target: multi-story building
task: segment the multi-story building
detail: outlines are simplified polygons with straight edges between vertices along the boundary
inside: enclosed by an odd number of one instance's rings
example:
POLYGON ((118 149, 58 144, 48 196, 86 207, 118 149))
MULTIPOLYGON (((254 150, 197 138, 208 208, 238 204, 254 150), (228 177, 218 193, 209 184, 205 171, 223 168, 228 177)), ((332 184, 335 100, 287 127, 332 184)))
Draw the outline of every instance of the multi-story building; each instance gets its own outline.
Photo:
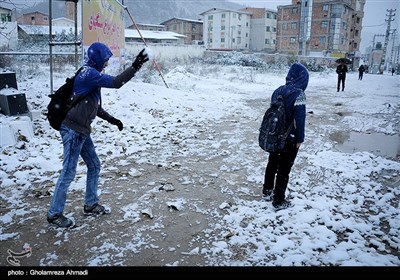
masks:
POLYGON ((277 15, 276 11, 271 10, 263 8, 256 8, 247 7, 240 10, 242 11, 251 12, 250 29, 250 38, 249 49, 256 51, 262 51, 273 52, 275 51, 276 35, 276 30, 277 20, 276 22, 277 15))
POLYGON ((37 11, 36 12, 32 12, 24 14, 17 19, 18 24, 25 25, 49 25, 49 19, 48 15, 37 11))
POLYGON ((214 8, 199 14, 204 17, 203 32, 204 42, 207 49, 220 49, 243 50, 249 49, 250 45, 250 29, 251 13, 249 12, 223 9, 214 8))
POLYGON ((315 53, 320 53, 326 56, 354 56, 359 50, 361 38, 362 21, 364 14, 364 8, 365 0, 292 0, 292 5, 278 6, 277 25, 277 41, 276 48, 280 53, 284 53, 300 55, 309 55, 315 53))
POLYGON ((11 9, 4 7, 0 7, 0 49, 5 50, 12 50, 16 48, 17 44, 17 25, 15 9, 11 9))
POLYGON ((161 25, 165 25, 166 31, 169 31, 184 35, 185 36, 185 44, 197 44, 203 41, 203 22, 200 20, 196 20, 177 18, 173 18, 168 20, 161 23, 161 25))

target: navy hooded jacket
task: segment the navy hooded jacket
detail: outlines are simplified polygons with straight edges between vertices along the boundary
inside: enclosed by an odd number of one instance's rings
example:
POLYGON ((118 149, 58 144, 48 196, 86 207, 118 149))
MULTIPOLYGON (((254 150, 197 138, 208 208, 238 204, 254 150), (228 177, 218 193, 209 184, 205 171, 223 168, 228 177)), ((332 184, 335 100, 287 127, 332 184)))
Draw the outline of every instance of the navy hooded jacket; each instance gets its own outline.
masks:
POLYGON ((286 84, 275 90, 271 98, 271 103, 275 101, 279 95, 283 95, 285 103, 286 121, 286 127, 288 128, 293 120, 294 121, 294 125, 288 136, 288 140, 300 143, 304 142, 305 134, 306 103, 306 96, 304 92, 308 86, 309 78, 309 74, 305 66, 299 63, 294 63, 289 70, 286 79, 286 84))
POLYGON ((99 42, 95 42, 88 48, 86 60, 81 70, 75 79, 73 89, 73 100, 84 94, 85 98, 72 108, 68 113, 63 122, 64 125, 86 135, 89 135, 91 131, 91 124, 95 118, 97 116, 107 121, 114 118, 102 108, 101 95, 101 88, 119 88, 133 77, 136 71, 133 67, 129 67, 116 77, 102 73, 105 64, 111 57, 113 55, 110 49, 104 44, 99 42))

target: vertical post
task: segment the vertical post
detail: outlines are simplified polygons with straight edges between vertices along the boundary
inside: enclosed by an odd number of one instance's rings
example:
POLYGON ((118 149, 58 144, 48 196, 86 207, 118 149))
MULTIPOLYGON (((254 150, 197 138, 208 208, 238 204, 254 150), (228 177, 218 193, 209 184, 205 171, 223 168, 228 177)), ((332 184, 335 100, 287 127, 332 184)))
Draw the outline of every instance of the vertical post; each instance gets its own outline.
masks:
POLYGON ((52 50, 52 0, 49 0, 49 52, 50 74, 50 94, 53 94, 53 68, 52 61, 53 63, 52 57, 53 59, 52 50))
POLYGON ((75 24, 75 57, 74 56, 75 64, 75 69, 77 70, 79 66, 78 65, 78 44, 77 46, 78 38, 78 15, 77 11, 78 9, 77 4, 78 6, 78 0, 73 1, 75 2, 74 18, 75 24))

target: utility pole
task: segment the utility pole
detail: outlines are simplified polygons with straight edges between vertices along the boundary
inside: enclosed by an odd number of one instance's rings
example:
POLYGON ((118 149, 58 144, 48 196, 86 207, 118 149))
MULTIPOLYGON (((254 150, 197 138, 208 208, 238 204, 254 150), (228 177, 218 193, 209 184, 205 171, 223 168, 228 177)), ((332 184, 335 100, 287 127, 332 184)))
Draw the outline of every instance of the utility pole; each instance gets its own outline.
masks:
POLYGON ((395 20, 394 19, 393 17, 397 14, 393 13, 397 10, 395 9, 388 9, 390 10, 386 10, 389 14, 385 15, 389 18, 388 19, 384 21, 388 22, 385 36, 385 40, 383 50, 382 66, 384 67, 385 65, 386 54, 388 42, 389 42, 389 38, 391 29, 391 22, 395 20))
POLYGON ((394 29, 392 39, 393 40, 392 43, 391 53, 389 61, 391 68, 393 68, 395 63, 394 61, 395 57, 395 45, 397 34, 397 29, 394 29))

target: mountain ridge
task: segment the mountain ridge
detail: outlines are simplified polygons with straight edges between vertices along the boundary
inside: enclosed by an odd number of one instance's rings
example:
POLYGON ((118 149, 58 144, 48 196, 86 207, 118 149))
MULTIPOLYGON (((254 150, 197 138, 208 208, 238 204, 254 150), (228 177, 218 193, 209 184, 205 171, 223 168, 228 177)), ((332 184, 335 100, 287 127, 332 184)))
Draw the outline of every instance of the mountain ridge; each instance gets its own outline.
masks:
MULTIPOLYGON (((136 23, 147 24, 159 24, 172 18, 182 18, 196 20, 202 19, 200 14, 212 8, 235 9, 239 9, 245 6, 225 0, 218 1, 204 0, 193 1, 187 0, 166 0, 160 1, 138 0, 132 1, 126 0, 124 4, 128 9, 132 15, 136 23)), ((34 6, 20 10, 17 15, 38 11, 49 15, 49 5, 48 0, 44 2, 41 2, 34 6)), ((52 18, 65 17, 65 1, 52 1, 52 18)), ((125 23, 127 27, 132 24, 130 18, 126 14, 125 19, 125 23)))

